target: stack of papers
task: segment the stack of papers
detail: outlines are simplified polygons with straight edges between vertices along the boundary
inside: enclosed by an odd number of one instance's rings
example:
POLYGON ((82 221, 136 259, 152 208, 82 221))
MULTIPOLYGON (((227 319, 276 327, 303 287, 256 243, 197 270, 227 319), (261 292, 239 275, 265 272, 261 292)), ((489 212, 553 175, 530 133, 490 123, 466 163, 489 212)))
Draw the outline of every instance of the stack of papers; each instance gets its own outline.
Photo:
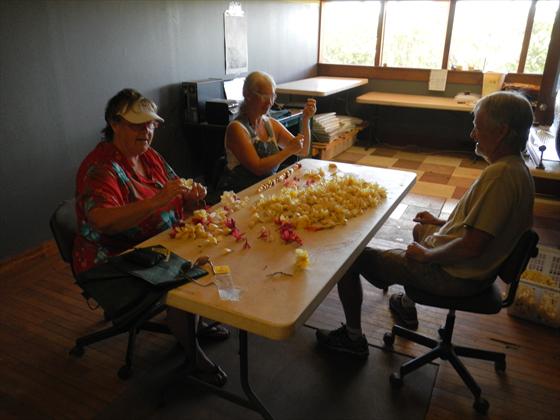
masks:
POLYGON ((363 123, 362 119, 346 116, 337 116, 335 112, 328 113, 315 115, 313 119, 312 134, 313 140, 319 142, 329 142, 338 137, 343 133, 356 127, 363 123))

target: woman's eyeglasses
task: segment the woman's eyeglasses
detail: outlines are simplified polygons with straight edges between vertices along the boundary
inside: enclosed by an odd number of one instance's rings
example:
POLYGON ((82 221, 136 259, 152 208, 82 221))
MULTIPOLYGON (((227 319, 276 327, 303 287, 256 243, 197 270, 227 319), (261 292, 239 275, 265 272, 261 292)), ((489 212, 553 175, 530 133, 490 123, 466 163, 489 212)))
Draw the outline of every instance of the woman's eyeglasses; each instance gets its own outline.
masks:
POLYGON ((126 120, 123 118, 120 120, 132 130, 135 131, 144 131, 145 129, 152 130, 156 129, 160 126, 159 122, 154 120, 143 123, 131 123, 126 120))
POLYGON ((257 92, 253 92, 255 95, 259 97, 259 99, 264 101, 271 102, 275 102, 277 98, 277 96, 275 93, 271 94, 264 94, 257 92))

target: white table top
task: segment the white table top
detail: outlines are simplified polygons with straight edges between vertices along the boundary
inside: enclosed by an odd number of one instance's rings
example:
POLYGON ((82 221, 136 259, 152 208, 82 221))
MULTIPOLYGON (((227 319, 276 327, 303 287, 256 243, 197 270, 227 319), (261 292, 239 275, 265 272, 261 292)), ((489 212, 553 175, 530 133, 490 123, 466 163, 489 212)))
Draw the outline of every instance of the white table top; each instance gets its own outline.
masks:
POLYGON ((331 95, 340 92, 356 87, 364 85, 368 83, 368 79, 336 77, 328 77, 316 77, 294 81, 277 85, 276 90, 276 94, 289 94, 305 96, 320 97, 331 95))
POLYGON ((474 107, 474 103, 458 103, 454 98, 418 95, 413 95, 397 93, 378 92, 372 91, 359 96, 355 99, 357 103, 382 105, 402 107, 448 110, 455 111, 471 112, 474 107))
MULTIPOLYGON (((282 243, 274 226, 269 226, 273 239, 272 243, 257 239, 262 225, 258 224, 251 228, 248 223, 251 212, 250 205, 238 210, 233 216, 237 227, 245 233, 251 248, 243 250, 243 243, 229 236, 217 245, 204 245, 203 239, 171 239, 168 232, 163 232, 142 245, 161 244, 181 256, 192 261, 202 255, 209 255, 215 265, 230 265, 234 284, 242 290, 239 302, 220 300, 216 286, 203 287, 190 283, 168 292, 166 303, 170 306, 228 324, 243 330, 273 339, 285 339, 292 335, 297 327, 302 325, 326 296, 406 194, 415 183, 416 173, 341 163, 336 163, 340 171, 356 174, 369 181, 374 181, 388 189, 387 199, 376 208, 350 220, 346 225, 315 232, 297 230, 303 241, 303 248, 308 251, 310 259, 309 269, 294 272, 296 245, 282 243), (267 276, 275 272, 293 273, 293 276, 267 276), (231 254, 225 251, 226 247, 232 249, 231 254)), ((292 176, 297 176, 310 169, 323 168, 327 172, 329 161, 303 159, 301 169, 296 170, 292 176)), ((240 193, 240 197, 249 197, 253 202, 258 196, 258 184, 240 193)), ((280 183, 262 194, 277 193, 281 187, 280 183)), ((200 282, 211 283, 213 275, 200 278, 200 282)))

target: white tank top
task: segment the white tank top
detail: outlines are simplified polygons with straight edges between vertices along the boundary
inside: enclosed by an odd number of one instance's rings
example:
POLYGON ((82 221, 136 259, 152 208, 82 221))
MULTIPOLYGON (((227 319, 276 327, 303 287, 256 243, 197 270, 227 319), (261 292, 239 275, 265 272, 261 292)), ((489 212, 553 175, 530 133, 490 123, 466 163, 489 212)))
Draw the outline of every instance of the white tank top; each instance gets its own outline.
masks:
MULTIPOLYGON (((268 138, 264 140, 259 137, 255 131, 250 125, 247 120, 245 116, 240 116, 231 122, 230 124, 239 124, 246 130, 249 135, 252 144, 254 145, 258 142, 264 142, 262 143, 272 142, 276 143, 276 139, 272 125, 268 116, 262 116, 266 131, 268 134, 268 138)), ((228 169, 232 170, 236 167, 240 165, 239 161, 232 151, 228 148, 226 140, 224 138, 224 146, 226 154, 227 161, 227 165, 228 169)))

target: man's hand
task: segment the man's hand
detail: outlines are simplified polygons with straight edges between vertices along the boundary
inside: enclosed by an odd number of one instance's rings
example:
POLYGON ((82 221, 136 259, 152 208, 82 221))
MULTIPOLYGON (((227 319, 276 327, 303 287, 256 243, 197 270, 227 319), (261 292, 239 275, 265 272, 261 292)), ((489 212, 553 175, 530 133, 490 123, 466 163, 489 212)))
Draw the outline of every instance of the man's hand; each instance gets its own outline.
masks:
POLYGON ((427 211, 421 211, 423 212, 419 212, 414 218, 413 221, 419 223, 424 224, 428 224, 441 226, 442 225, 446 222, 442 220, 434 216, 434 215, 427 211))
POLYGON ((421 263, 425 263, 429 262, 430 250, 417 242, 413 242, 408 245, 405 256, 421 263))
POLYGON ((448 264, 453 264, 459 262, 464 262, 469 259, 479 257, 484 253, 487 246, 493 239, 492 235, 483 231, 474 228, 468 227, 464 230, 464 235, 457 237, 442 245, 432 248, 428 248, 416 242, 409 244, 406 252, 406 256, 411 259, 423 263, 448 264))

